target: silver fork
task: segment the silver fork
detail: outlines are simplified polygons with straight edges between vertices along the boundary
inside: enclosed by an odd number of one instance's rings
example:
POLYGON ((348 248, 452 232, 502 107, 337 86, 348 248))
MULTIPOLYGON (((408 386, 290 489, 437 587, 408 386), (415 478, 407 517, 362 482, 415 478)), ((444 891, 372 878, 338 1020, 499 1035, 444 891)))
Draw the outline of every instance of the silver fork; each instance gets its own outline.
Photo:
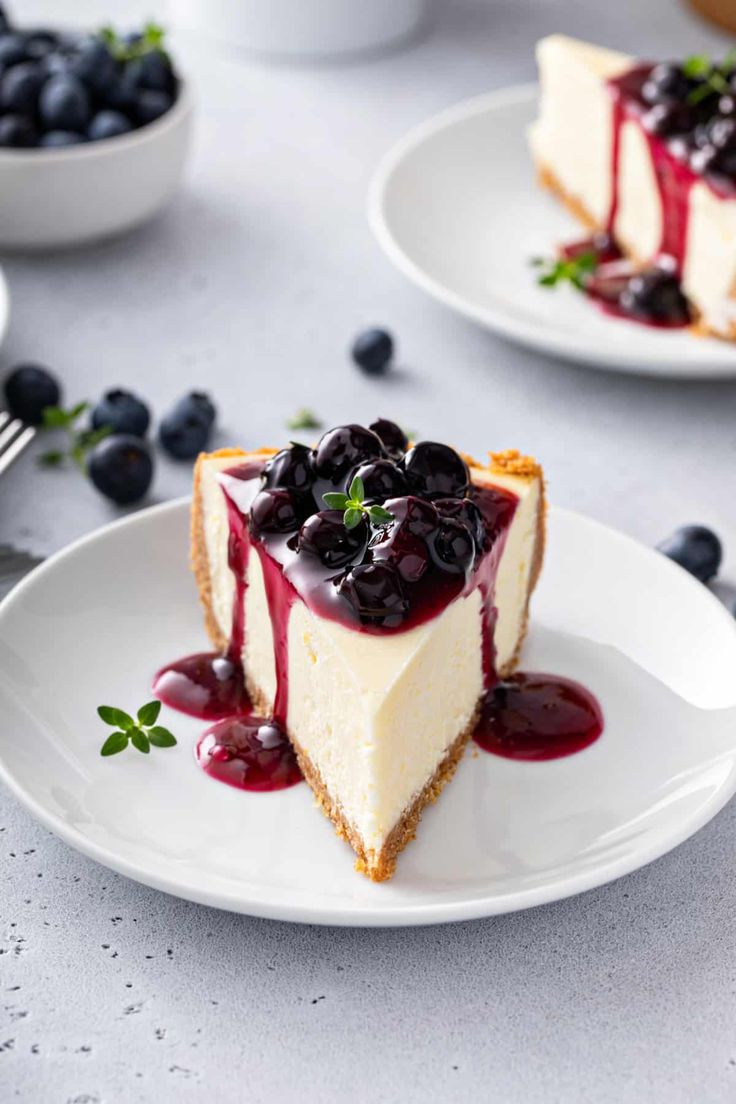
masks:
POLYGON ((0 411, 0 476, 4 473, 32 441, 36 433, 35 427, 25 425, 21 419, 13 418, 7 411, 0 411))

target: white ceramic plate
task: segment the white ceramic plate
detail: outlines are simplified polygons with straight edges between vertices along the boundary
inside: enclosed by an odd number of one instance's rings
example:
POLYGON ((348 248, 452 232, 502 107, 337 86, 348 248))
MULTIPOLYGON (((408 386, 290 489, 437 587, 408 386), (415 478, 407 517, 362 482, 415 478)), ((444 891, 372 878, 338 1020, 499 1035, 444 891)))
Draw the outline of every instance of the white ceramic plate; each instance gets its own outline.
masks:
POLYGON ((588 519, 560 510, 551 511, 548 559, 534 604, 534 621, 522 666, 574 676, 596 692, 606 715, 606 732, 596 744, 576 756, 547 763, 516 763, 482 753, 467 756, 439 803, 426 812, 416 840, 402 855, 394 881, 375 886, 353 871, 353 855, 315 808, 306 785, 272 794, 249 794, 221 785, 201 773, 191 754, 201 723, 164 709, 162 719, 180 739, 177 748, 102 759, 97 752, 107 732, 95 716, 98 703, 133 709, 148 699, 151 675, 162 663, 205 646, 201 616, 188 566, 188 504, 182 501, 144 511, 87 537, 46 562, 14 590, 0 608, 0 773, 13 792, 41 821, 79 850, 125 875, 180 896, 231 910, 289 920, 346 925, 402 925, 466 919, 528 907, 580 892, 635 869, 681 842, 714 815, 736 789, 736 625, 708 591, 663 557, 588 519))
POLYGON ((497 91, 462 103, 409 132, 385 157, 372 180, 368 201, 369 219, 378 241, 394 264, 413 282, 445 305, 513 340, 561 358, 632 373, 701 378, 736 376, 736 349, 732 344, 696 337, 687 332, 659 330, 605 316, 595 306, 569 287, 552 291, 538 287, 529 259, 553 254, 555 244, 583 236, 578 224, 549 196, 537 186, 525 134, 536 113, 536 86, 497 91))
POLYGON ((10 297, 7 282, 3 270, 0 268, 0 344, 2 343, 7 333, 10 317, 10 297))

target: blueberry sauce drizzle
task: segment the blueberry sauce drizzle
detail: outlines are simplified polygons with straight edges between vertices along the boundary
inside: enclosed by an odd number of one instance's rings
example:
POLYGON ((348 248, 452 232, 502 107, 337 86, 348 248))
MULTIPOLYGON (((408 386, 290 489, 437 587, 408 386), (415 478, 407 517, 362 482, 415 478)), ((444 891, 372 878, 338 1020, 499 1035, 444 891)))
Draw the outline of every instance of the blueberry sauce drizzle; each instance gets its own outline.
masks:
POLYGON ((224 719, 205 731, 197 744, 195 753, 198 764, 209 776, 236 788, 257 792, 271 792, 291 787, 302 781, 302 775, 291 744, 281 728, 273 721, 248 715, 224 719))

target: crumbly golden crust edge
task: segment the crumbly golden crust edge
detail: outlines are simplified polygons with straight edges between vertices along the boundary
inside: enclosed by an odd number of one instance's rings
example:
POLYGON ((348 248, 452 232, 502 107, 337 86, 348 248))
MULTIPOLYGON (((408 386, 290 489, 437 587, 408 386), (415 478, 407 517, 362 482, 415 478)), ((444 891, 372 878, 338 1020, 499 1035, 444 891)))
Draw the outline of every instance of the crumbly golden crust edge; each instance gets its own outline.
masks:
MULTIPOLYGON (((551 192, 573 216, 585 226, 594 231, 601 231, 605 229, 591 214, 580 200, 568 192, 551 169, 542 163, 537 163, 537 178, 541 187, 551 192)), ((736 341, 736 321, 730 325, 727 333, 715 330, 708 326, 698 314, 693 304, 689 304, 695 315, 693 322, 687 329, 698 336, 715 338, 727 341, 736 341)), ((633 264, 643 266, 646 262, 628 249, 627 254, 633 264)), ((736 283, 731 290, 731 297, 736 298, 736 283)))

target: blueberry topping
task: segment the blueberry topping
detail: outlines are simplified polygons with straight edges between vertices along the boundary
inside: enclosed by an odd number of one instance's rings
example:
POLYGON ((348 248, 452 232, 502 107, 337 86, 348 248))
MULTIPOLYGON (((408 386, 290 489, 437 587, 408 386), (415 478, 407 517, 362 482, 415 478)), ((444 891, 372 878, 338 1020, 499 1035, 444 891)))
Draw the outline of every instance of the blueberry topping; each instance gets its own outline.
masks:
POLYGON ((153 476, 153 460, 148 445, 139 438, 128 435, 112 435, 99 442, 89 454, 87 471, 92 483, 102 494, 121 505, 129 504, 139 500, 148 492, 153 476))
POLYGON ((408 447, 408 438, 402 429, 394 422, 387 419, 379 418, 369 427, 380 439, 388 455, 393 459, 399 459, 404 453, 408 447))
POLYGON ((203 393, 193 392, 179 400, 172 410, 162 419, 159 429, 159 437, 162 447, 174 457, 178 459, 191 459, 206 448, 210 438, 215 418, 215 409, 209 397, 203 393))
POLYGON ((434 501, 440 515, 444 518, 453 518, 463 523, 467 528, 479 550, 483 550, 487 542, 486 528, 480 511, 473 501, 467 498, 447 498, 434 501))
POLYGON ((110 109, 106 109, 97 113, 92 119, 87 132, 87 137, 92 141, 114 138, 132 130, 132 125, 130 121, 122 112, 110 109))
POLYGON ((362 461, 383 456, 383 449, 380 438, 372 431, 356 424, 351 424, 331 429, 322 436, 315 451, 315 469, 318 476, 336 482, 362 461))
POLYGON ((44 84, 40 94, 39 111, 41 119, 47 129, 57 129, 83 132, 89 123, 91 111, 89 93, 80 79, 72 73, 53 76, 44 84))
POLYGON ((363 516, 354 528, 347 529, 343 520, 343 510, 324 510, 309 516, 299 531, 298 549, 316 556, 326 567, 340 567, 346 565, 362 555, 365 549, 369 530, 367 519, 363 516))
POLYGON ((351 475, 351 480, 357 476, 363 481, 364 489, 364 500, 368 502, 381 502, 390 497, 398 497, 406 494, 407 488, 406 479, 403 472, 391 461, 386 459, 379 459, 361 464, 351 475))
POLYGON ((107 392, 92 410, 91 423, 93 428, 110 427, 114 433, 144 437, 149 427, 150 415, 148 408, 138 397, 122 389, 114 389, 107 392))
POLYGON ((410 489, 417 495, 429 498, 462 497, 467 489, 469 482, 469 474, 467 466, 457 452, 444 444, 433 442, 420 442, 406 454, 403 464, 410 489))
POLYGON ((687 106, 676 102, 656 103, 642 118, 642 124, 647 131, 661 137, 668 137, 688 131, 692 124, 692 115, 687 106))
POLYGON ((371 542, 370 549, 373 562, 388 562, 398 573, 405 583, 413 584, 420 580, 431 566, 432 560, 426 540, 411 533, 405 522, 399 522, 394 525, 379 531, 371 542))
POLYGON ((678 529, 669 537, 657 546, 658 550, 677 563, 704 584, 716 576, 720 567, 723 555, 721 542, 715 533, 706 527, 695 525, 688 525, 678 529))
POLYGON ((679 66, 671 63, 660 63, 653 68, 642 89, 642 97, 647 103, 654 104, 669 101, 681 101, 686 99, 691 90, 691 86, 679 66))
POLYGON ((675 275, 659 268, 633 275, 627 282, 619 297, 620 306, 625 313, 633 317, 668 325, 680 325, 689 321, 690 315, 688 304, 683 294, 678 280, 675 275))
POLYGON ((404 619, 408 611, 408 603, 400 577, 391 564, 378 562, 359 565, 349 570, 338 586, 339 593, 351 603, 362 623, 370 625, 396 626, 404 619))
POLYGON ((24 116, 9 114, 0 117, 0 147, 21 148, 29 148, 37 145, 37 133, 32 122, 24 116))
POLYGON ((304 445, 294 444, 289 448, 283 449, 270 458, 266 464, 263 471, 265 487, 270 488, 282 487, 300 491, 306 491, 311 487, 314 477, 312 462, 312 451, 304 445))
POLYGON ((255 538, 264 533, 285 533, 292 532, 299 528, 306 512, 305 505, 297 493, 287 489, 266 489, 259 492, 252 504, 250 512, 250 531, 255 538))
POLYGON ((39 425, 43 420, 43 412, 45 408, 59 405, 61 397, 61 390, 58 382, 48 370, 39 365, 27 364, 16 367, 7 377, 4 387, 9 412, 29 425, 39 425))
POLYGON ((383 374, 391 362, 394 352, 394 342, 392 337, 386 330, 374 328, 363 332, 356 337, 351 350, 352 359, 367 374, 376 375, 383 374))
POLYGON ((468 528, 459 520, 451 518, 446 518, 442 520, 434 541, 434 547, 440 565, 446 570, 459 573, 467 571, 471 566, 475 557, 475 543, 468 528))
POLYGON ((0 82, 0 107, 3 111, 32 117, 36 110, 40 90, 46 78, 46 74, 37 63, 29 61, 13 66, 4 73, 0 82))

